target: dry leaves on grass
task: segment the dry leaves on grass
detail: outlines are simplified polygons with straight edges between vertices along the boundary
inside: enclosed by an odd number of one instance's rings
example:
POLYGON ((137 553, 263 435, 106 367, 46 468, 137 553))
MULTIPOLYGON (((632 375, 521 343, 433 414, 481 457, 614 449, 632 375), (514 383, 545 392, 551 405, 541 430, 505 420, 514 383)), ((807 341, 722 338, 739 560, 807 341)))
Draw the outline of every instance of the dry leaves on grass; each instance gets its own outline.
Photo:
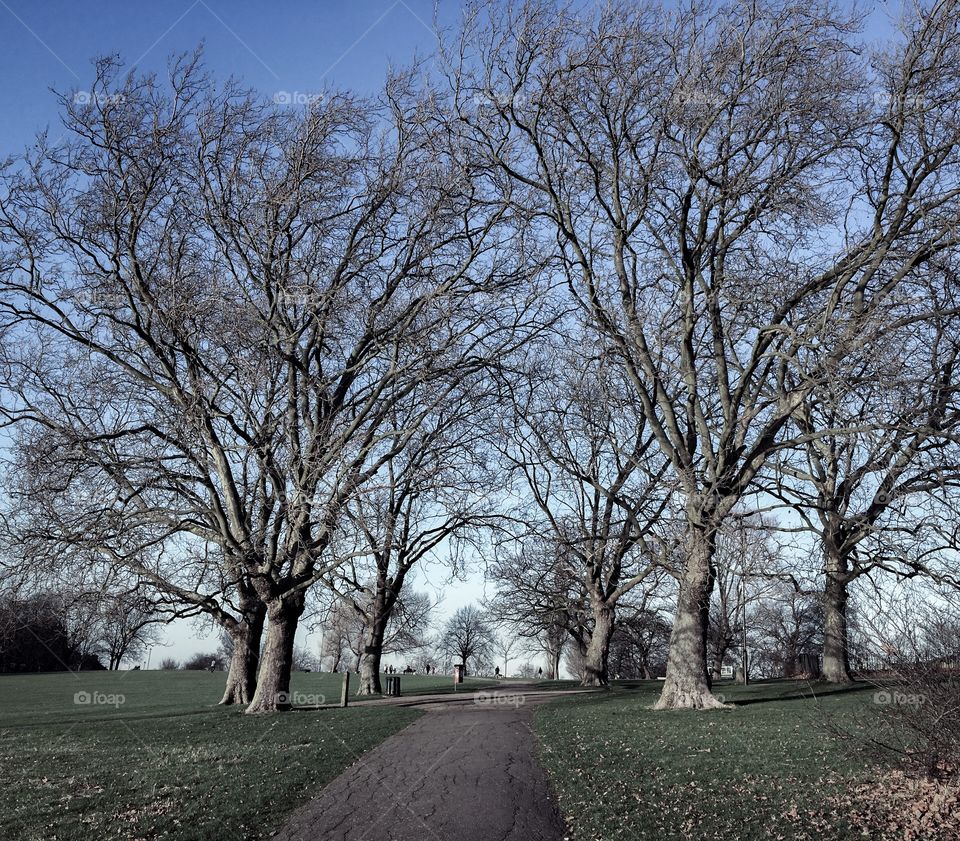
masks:
POLYGON ((884 772, 874 780, 852 788, 840 796, 830 798, 831 806, 867 837, 892 841, 956 841, 960 836, 960 783, 941 782, 914 778, 898 771, 884 772))

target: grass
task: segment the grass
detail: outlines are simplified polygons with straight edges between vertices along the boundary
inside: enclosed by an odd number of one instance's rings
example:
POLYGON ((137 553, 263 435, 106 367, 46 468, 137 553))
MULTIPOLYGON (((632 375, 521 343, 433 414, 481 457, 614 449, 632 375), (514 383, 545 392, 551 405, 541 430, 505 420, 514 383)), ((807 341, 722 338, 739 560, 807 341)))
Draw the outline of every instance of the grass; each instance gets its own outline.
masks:
POLYGON ((791 682, 765 682, 746 687, 721 683, 715 690, 736 708, 709 712, 654 712, 651 708, 662 685, 655 681, 630 683, 606 693, 560 699, 538 709, 535 718, 541 756, 575 840, 677 838, 763 840, 839 839, 859 837, 844 821, 843 808, 833 806, 828 799, 865 774, 864 762, 844 753, 822 726, 824 715, 853 722, 858 708, 869 700, 869 686, 841 691, 815 688, 820 701, 813 701, 804 685, 791 682))
MULTIPOLYGON (((88 839, 262 839, 283 822, 283 818, 362 754, 415 719, 420 712, 398 707, 337 709, 262 716, 244 716, 241 709, 215 707, 224 685, 224 675, 199 672, 92 673, 0 676, 0 838, 22 841, 88 839), (76 693, 87 693, 92 703, 75 703, 76 693)), ((304 695, 339 694, 339 675, 297 674, 291 690, 304 695)))
MULTIPOLYGON (((238 709, 216 707, 225 676, 203 672, 96 673, 0 676, 0 838, 61 841, 77 839, 262 839, 281 824, 286 816, 362 754, 421 714, 395 705, 298 712, 247 717, 238 709)), ((797 841, 859 837, 846 825, 844 809, 829 799, 865 776, 863 763, 841 752, 822 727, 823 714, 853 722, 873 687, 819 693, 819 703, 805 696, 805 686, 785 681, 716 688, 735 709, 705 713, 655 713, 651 709, 661 683, 620 682, 609 691, 560 698, 535 710, 541 757, 576 841, 682 838, 797 841)), ((342 675, 297 673, 291 686, 296 704, 338 700, 342 675)), ((404 695, 453 690, 449 676, 401 675, 404 695)), ((468 679, 467 690, 490 685, 492 680, 468 679)), ((568 688, 569 682, 543 682, 541 688, 568 688)))

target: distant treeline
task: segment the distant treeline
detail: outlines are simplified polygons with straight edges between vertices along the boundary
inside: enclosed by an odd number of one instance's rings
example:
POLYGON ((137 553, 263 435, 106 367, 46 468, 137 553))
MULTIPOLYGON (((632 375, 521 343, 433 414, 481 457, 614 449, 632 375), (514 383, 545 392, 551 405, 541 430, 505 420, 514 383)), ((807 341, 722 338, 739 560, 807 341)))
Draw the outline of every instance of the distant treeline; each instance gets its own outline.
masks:
POLYGON ((98 655, 88 650, 88 641, 83 635, 71 631, 63 600, 52 594, 42 594, 21 598, 0 594, 0 673, 51 672, 73 670, 100 670, 105 668, 98 655))

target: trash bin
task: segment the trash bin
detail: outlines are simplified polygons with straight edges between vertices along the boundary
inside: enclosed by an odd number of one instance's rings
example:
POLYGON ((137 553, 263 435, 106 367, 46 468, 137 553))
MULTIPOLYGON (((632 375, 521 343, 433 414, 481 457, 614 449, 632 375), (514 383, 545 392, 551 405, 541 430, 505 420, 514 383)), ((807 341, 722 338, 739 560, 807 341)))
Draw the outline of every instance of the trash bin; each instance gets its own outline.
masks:
POLYGON ((401 695, 400 684, 400 676, 388 675, 386 678, 386 695, 389 696, 399 697, 401 695))

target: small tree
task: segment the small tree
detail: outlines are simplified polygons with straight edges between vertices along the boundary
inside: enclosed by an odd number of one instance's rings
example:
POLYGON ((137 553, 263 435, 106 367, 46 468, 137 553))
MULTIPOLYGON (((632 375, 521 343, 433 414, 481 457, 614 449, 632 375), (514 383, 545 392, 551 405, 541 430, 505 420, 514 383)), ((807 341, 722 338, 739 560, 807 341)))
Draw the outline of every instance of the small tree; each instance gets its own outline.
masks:
POLYGON ((492 660, 495 641, 495 634, 492 622, 485 613, 473 605, 460 608, 447 620, 440 637, 439 646, 455 663, 462 664, 466 669, 471 664, 476 672, 480 672, 492 660))

